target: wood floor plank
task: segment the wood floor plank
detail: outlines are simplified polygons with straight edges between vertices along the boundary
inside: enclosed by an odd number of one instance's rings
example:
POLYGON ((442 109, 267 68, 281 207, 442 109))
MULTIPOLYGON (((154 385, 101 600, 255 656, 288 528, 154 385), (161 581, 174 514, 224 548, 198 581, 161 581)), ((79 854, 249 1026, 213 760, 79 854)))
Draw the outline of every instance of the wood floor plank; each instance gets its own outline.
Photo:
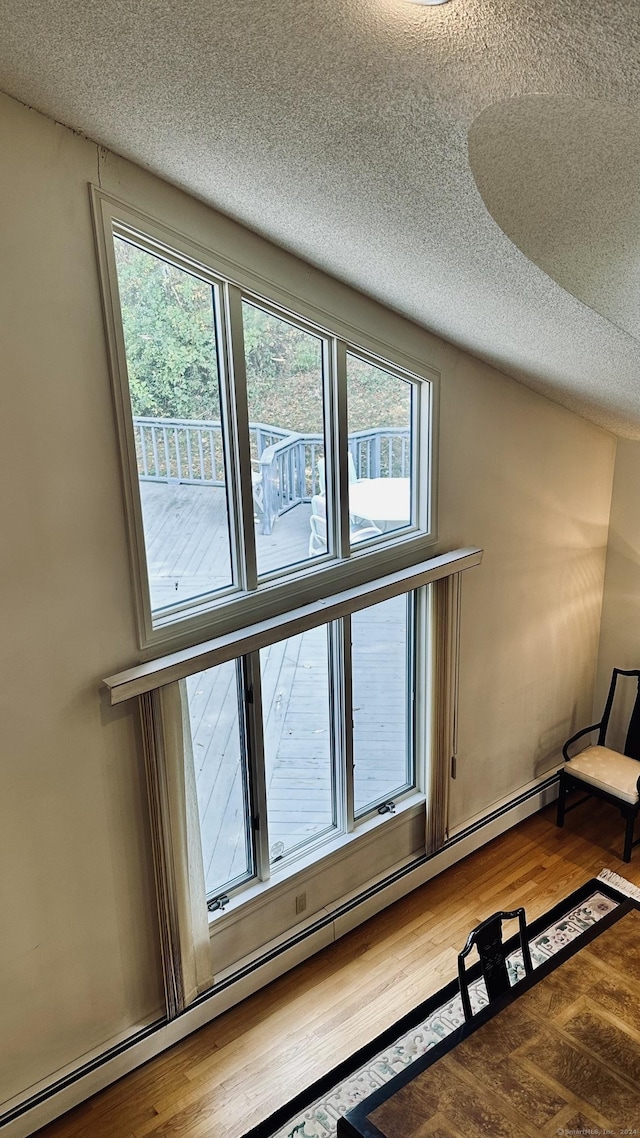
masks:
MULTIPOLYGON (((41 1138, 173 1138, 237 1138, 322 1074, 430 995, 455 974, 456 957, 470 927, 497 909, 515 907, 526 894, 527 918, 533 920, 606 866, 640 886, 640 851, 627 866, 620 859, 622 829, 618 812, 596 800, 570 814, 562 831, 555 827, 553 806, 533 817, 442 874, 154 1060, 39 1132, 41 1138)), ((603 971, 597 999, 614 1016, 628 1016, 631 1027, 640 1028, 639 1007, 621 1009, 603 971)), ((576 1100, 557 1116, 565 1130, 598 1124, 594 1110, 576 1100)), ((442 1116, 427 1134, 462 1138, 454 1119, 442 1116)))

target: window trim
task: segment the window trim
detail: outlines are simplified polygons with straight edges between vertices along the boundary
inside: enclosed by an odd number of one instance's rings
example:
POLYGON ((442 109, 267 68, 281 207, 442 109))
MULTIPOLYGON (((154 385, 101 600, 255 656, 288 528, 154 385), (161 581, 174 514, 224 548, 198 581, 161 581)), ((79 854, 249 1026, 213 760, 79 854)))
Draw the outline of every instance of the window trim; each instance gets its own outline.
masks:
POLYGON ((400 594, 404 593, 479 564, 482 559, 482 549, 475 547, 467 547, 443 554, 383 576, 374 572, 371 579, 335 593, 327 599, 316 599, 284 613, 228 632, 211 640, 168 654, 105 678, 103 682, 109 690, 111 704, 116 705, 177 680, 186 678, 190 674, 251 653, 273 642, 332 621, 400 594))
MULTIPOLYGON (((90 190, 117 426, 122 460, 122 480, 132 568, 134 603, 139 642, 143 655, 156 655, 164 648, 178 648, 210 637, 213 626, 218 631, 278 615, 290 607, 292 597, 321 597, 350 581, 362 581, 423 560, 436 539, 435 457, 436 453, 439 373, 430 366, 311 303, 293 296, 276 283, 217 253, 93 186, 90 190), (243 370, 243 346, 237 343, 240 325, 229 317, 242 304, 242 296, 330 341, 331 393, 337 422, 335 441, 346 428, 346 354, 353 354, 404 379, 421 383, 420 409, 413 449, 413 492, 417 497, 416 526, 389 541, 354 550, 343 560, 330 560, 316 567, 306 564, 276 579, 263 581, 256 592, 245 592, 233 586, 212 603, 211 597, 185 605, 182 612, 152 615, 124 341, 113 240, 114 231, 155 255, 166 255, 171 262, 218 288, 220 300, 216 321, 222 396, 227 400, 232 367, 239 375, 243 370), (418 454, 422 474, 420 487, 416 477, 418 454)), ((244 532, 235 518, 232 560, 240 538, 240 561, 251 562, 250 503, 251 487, 231 456, 234 486, 230 487, 232 503, 243 502, 244 532)), ((246 403, 238 408, 231 399, 232 433, 242 442, 246 403)), ((344 550, 348 550, 347 508, 345 502, 338 522, 344 550)), ((346 483, 347 470, 339 470, 339 482, 346 483)))

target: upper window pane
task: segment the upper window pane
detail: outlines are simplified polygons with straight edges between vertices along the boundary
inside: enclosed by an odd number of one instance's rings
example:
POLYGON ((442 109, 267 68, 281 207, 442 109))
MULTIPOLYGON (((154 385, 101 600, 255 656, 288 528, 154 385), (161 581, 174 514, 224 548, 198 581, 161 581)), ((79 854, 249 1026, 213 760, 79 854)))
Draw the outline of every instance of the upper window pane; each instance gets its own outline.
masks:
POLYGON ((390 373, 352 354, 347 354, 349 502, 351 545, 355 546, 401 529, 411 523, 412 483, 412 402, 415 397, 415 384, 390 373))
POLYGON ((220 382, 215 326, 214 295, 212 286, 182 269, 116 236, 114 241, 135 440, 151 607, 153 614, 226 589, 233 584, 230 529, 230 511, 226 471, 226 441, 221 415, 220 382))
POLYGON ((324 422, 323 357, 321 338, 246 301, 243 305, 243 319, 249 426, 252 462, 252 476, 256 531, 256 557, 259 576, 304 563, 327 550, 327 519, 324 468, 326 449, 324 422))

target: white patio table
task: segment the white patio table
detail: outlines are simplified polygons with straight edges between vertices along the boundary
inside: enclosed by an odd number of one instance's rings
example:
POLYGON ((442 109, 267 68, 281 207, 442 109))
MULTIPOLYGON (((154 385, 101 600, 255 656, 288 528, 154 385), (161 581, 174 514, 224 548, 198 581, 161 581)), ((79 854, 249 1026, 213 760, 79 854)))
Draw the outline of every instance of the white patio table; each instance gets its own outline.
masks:
POLYGON ((384 478, 363 479, 349 484, 349 506, 352 517, 369 519, 382 530, 393 530, 409 523, 411 514, 410 489, 410 478, 384 478))

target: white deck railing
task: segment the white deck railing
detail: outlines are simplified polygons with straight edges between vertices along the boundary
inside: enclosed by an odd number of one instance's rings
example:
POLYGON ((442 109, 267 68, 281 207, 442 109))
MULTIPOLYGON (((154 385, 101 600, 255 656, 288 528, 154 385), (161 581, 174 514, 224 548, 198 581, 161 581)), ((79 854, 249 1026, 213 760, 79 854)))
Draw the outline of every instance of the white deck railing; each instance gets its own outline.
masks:
MULTIPOLYGON (((212 421, 143 417, 133 418, 139 480, 182 484, 224 486, 225 480, 222 425, 220 421, 212 421)), ((321 491, 318 464, 324 456, 324 438, 322 434, 301 434, 271 425, 250 423, 251 453, 260 470, 261 528, 263 533, 270 534, 277 517, 301 502, 308 502, 321 491)), ((380 427, 349 434, 349 448, 358 478, 393 477, 408 477, 410 465, 410 433, 408 428, 380 427)))

